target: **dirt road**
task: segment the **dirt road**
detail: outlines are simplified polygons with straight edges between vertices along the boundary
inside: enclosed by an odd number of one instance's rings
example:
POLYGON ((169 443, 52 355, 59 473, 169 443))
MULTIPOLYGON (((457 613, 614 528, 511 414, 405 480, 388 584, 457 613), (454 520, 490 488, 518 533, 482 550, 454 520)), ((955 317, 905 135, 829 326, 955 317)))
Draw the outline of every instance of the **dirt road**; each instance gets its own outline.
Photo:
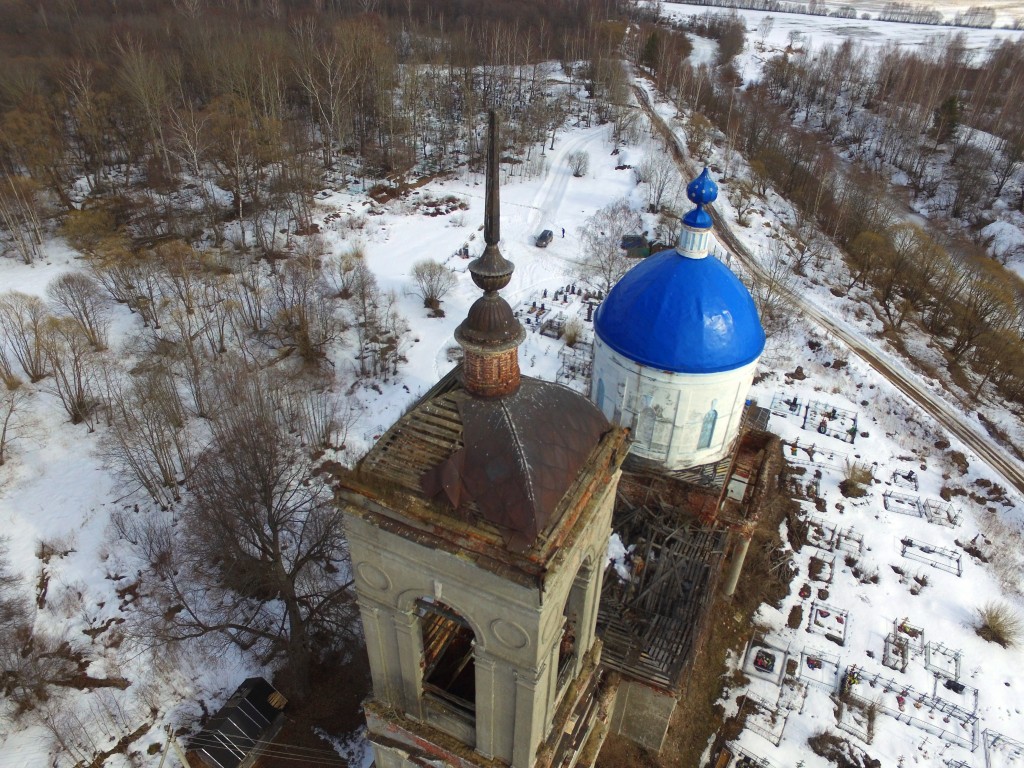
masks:
MULTIPOLYGON (((970 421, 951 404, 931 393, 915 375, 881 353, 865 338, 856 334, 844 323, 826 314, 793 292, 785 291, 786 297, 796 310, 809 320, 815 322, 844 343, 873 369, 973 451, 1011 486, 1024 494, 1024 470, 1018 462, 983 433, 979 425, 970 421)), ((653 110, 646 91, 634 85, 634 91, 641 106, 664 139, 685 178, 693 178, 698 171, 689 164, 686 153, 679 140, 661 116, 653 110)), ((744 267, 757 277, 765 277, 760 264, 733 233, 728 222, 711 208, 717 239, 743 263, 744 267)))

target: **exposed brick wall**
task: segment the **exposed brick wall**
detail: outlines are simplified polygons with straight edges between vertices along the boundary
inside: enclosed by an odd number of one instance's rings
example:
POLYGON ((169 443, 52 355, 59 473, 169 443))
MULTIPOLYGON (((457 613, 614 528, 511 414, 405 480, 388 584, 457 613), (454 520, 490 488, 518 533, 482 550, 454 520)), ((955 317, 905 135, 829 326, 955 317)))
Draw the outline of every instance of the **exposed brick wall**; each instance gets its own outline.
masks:
POLYGON ((486 397, 498 397, 516 391, 520 382, 520 371, 518 357, 518 346, 496 354, 483 354, 466 350, 463 366, 464 386, 471 393, 486 397))

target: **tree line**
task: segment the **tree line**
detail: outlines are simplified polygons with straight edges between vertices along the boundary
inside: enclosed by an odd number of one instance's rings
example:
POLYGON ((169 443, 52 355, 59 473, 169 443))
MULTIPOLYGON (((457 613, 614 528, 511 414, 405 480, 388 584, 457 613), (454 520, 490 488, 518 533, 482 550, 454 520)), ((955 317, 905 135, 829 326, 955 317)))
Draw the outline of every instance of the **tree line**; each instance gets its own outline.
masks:
POLYGON ((476 130, 481 114, 492 107, 504 110, 510 147, 516 153, 551 136, 570 113, 563 95, 554 96, 544 79, 541 61, 598 61, 576 80, 601 78, 600 59, 614 51, 615 36, 606 33, 607 19, 619 16, 619 3, 604 0, 508 1, 469 6, 452 2, 182 2, 159 4, 141 2, 121 4, 42 2, 30 8, 14 1, 4 4, 11 12, 0 50, 0 211, 6 249, 27 260, 37 257, 45 222, 102 199, 110 207, 116 228, 127 229, 136 243, 161 237, 235 239, 240 247, 274 251, 281 247, 280 229, 299 234, 311 230, 312 193, 323 186, 324 174, 375 179, 444 172, 468 162, 478 168, 484 151, 476 130))

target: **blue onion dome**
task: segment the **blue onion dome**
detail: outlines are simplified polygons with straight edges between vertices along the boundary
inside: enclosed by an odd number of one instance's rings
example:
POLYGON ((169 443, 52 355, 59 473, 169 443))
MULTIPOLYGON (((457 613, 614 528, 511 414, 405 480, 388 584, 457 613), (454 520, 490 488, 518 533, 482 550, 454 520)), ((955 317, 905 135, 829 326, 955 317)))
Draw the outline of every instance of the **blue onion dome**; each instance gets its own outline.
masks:
POLYGON ((765 348, 765 335, 752 297, 740 280, 714 256, 698 259, 681 257, 673 248, 651 256, 634 266, 611 290, 595 316, 595 331, 602 341, 621 355, 643 366, 676 373, 705 374, 735 370, 755 361, 765 348))
POLYGON ((702 207, 716 201, 718 194, 718 186, 710 177, 709 169, 705 167, 701 174, 687 185, 686 193, 689 200, 696 204, 696 208, 689 212, 683 219, 683 223, 688 226, 699 229, 710 229, 713 223, 710 216, 702 207))

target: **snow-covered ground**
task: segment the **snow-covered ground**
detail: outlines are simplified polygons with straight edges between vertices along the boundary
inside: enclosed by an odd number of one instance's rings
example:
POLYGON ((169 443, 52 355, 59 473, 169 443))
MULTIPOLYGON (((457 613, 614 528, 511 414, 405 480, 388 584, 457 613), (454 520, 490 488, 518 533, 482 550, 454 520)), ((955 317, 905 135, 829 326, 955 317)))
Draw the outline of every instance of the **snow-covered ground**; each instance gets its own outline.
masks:
MULTIPOLYGON (((807 738, 831 730, 884 765, 1020 765, 1024 748, 1019 736, 1022 651, 987 643, 975 633, 980 607, 1001 602, 1020 615, 1024 572, 1020 555, 1022 519, 1020 495, 999 485, 1005 481, 911 404, 836 339, 803 321, 785 339, 772 339, 761 368, 769 372, 752 390, 760 404, 774 410, 769 427, 787 442, 786 458, 795 468, 809 540, 791 559, 797 574, 790 594, 780 607, 762 606, 757 617, 757 636, 746 653, 732 662, 750 681, 728 692, 722 702, 731 714, 743 706, 748 725, 734 749, 769 766, 826 766, 829 762, 809 751, 807 738), (864 497, 844 498, 838 485, 856 464, 872 471, 864 497), (838 728, 836 694, 843 679, 849 680, 848 697, 838 728), (890 648, 905 648, 905 659, 886 658, 886 638, 891 636, 890 648), (857 418, 855 443, 842 440, 857 418)), ((832 295, 830 279, 835 261, 795 282, 794 293, 892 360, 892 351, 877 339, 878 322, 859 310, 855 297, 832 295)), ((791 29, 800 29, 804 46, 840 41, 845 36, 885 43, 898 33, 900 45, 914 39, 914 27, 857 21, 858 31, 834 26, 836 21, 794 16, 779 30, 780 13, 765 44, 785 47, 791 29)), ((745 226, 732 229, 755 255, 767 255, 793 218, 788 203, 770 194, 745 226)), ((758 76, 761 55, 749 41, 739 67, 747 79, 758 76)), ((716 207, 735 220, 726 182, 716 207)), ((928 359, 927 339, 907 338, 907 346, 928 359)), ((741 10, 751 32, 765 15, 741 10)), ((924 389, 941 394, 942 383, 917 376, 924 389)), ((999 424, 1018 431, 1016 421, 996 413, 999 424)), ((679 127, 668 104, 654 108, 679 127)), ((709 162, 725 166, 723 153, 716 149, 709 162)), ((972 41, 979 51, 988 43, 981 35, 972 41)), ((731 175, 743 178, 742 161, 731 175)), ((680 6, 666 3, 666 12, 675 13, 680 6)), ((688 5, 685 14, 707 10, 688 5)))
MULTIPOLYGON (((809 545, 793 556, 800 575, 781 610, 766 606, 758 613, 766 644, 794 657, 806 687, 793 693, 755 674, 746 690, 773 704, 781 698, 794 702, 778 747, 751 729, 740 738, 743 748, 780 766, 827 764, 807 752, 806 739, 818 729, 835 728, 833 705, 825 689, 832 668, 863 667, 861 688, 868 699, 887 696, 866 679, 880 671, 902 689, 882 702, 898 713, 903 686, 930 696, 935 691, 963 709, 975 706, 970 691, 977 688, 978 739, 983 728, 1012 737, 1024 680, 1019 653, 985 643, 972 630, 973 611, 988 599, 1002 598, 1020 606, 1019 561, 1000 552, 1020 545, 1020 497, 992 493, 993 474, 966 450, 967 474, 963 475, 945 435, 865 365, 809 325, 800 324, 788 338, 773 342, 753 394, 765 406, 798 397, 801 408, 816 400, 827 413, 857 412, 857 439, 852 445, 809 429, 793 415, 772 416, 771 428, 799 446, 793 459, 803 462, 805 487, 820 469, 820 502, 802 502, 807 514, 820 518, 819 550, 809 545), (924 668, 923 654, 909 657, 906 673, 880 667, 885 635, 903 623, 958 656, 964 693, 955 694, 924 668), (942 486, 961 487, 978 497, 953 496, 954 528, 927 522, 926 518, 885 507, 883 493, 892 490, 937 503, 942 486), (876 480, 862 499, 843 499, 837 490, 847 461, 869 464, 876 480), (942 568, 942 550, 959 555, 961 576, 942 568), (916 474, 919 491, 887 484, 911 471, 916 474), (815 566, 830 582, 810 579, 810 557, 815 553, 827 566, 815 566), (800 627, 786 627, 792 607, 803 608, 800 627), (987 565, 966 554, 957 541, 989 557, 987 565), (805 380, 785 376, 802 365, 805 380), (828 635, 843 636, 838 646, 828 635)), ((156 707, 152 731, 136 743, 139 765, 158 765, 159 754, 145 755, 151 745, 163 746, 163 726, 193 728, 201 713, 200 699, 212 712, 246 675, 266 671, 240 654, 171 653, 112 643, 108 633, 91 640, 83 631, 130 613, 132 597, 118 592, 132 562, 110 531, 110 513, 148 499, 121 489, 99 451, 103 425, 94 433, 67 423, 45 381, 31 389, 20 436, 0 472, 0 531, 9 538, 13 564, 31 590, 45 567, 50 591, 37 620, 86 648, 93 677, 124 677, 132 683, 117 699, 136 726, 156 707), (41 540, 59 552, 43 563, 38 556, 41 540)), ((379 390, 356 389, 367 409, 348 437, 348 458, 355 458, 449 367, 454 330, 479 292, 465 271, 468 261, 456 254, 464 244, 474 257, 482 250, 483 178, 471 177, 428 184, 406 199, 389 203, 360 230, 345 229, 331 213, 367 210, 361 194, 333 190, 319 198, 324 235, 333 253, 360 243, 383 289, 394 289, 413 330, 407 364, 379 390), (457 288, 443 299, 444 318, 428 318, 420 299, 410 293, 412 264, 430 256, 460 272, 457 288), (467 202, 468 211, 429 217, 413 210, 413 200, 451 195, 467 202)), ((598 208, 626 195, 639 207, 644 197, 630 170, 617 170, 608 126, 562 132, 538 176, 502 180, 502 251, 517 267, 505 297, 518 309, 569 283, 579 253, 577 231, 598 208), (590 154, 590 170, 584 178, 572 178, 565 157, 578 149, 590 154), (545 228, 556 234, 546 250, 534 247, 534 237, 545 228)), ((884 713, 876 717, 873 745, 863 747, 887 765, 934 764, 954 756, 969 765, 985 765, 982 746, 972 753, 884 713)), ((0 286, 42 295, 54 275, 83 266, 71 249, 54 241, 45 260, 32 266, 0 260, 0 286)), ((52 740, 29 718, 0 731, 0 764, 28 768, 52 763, 52 740)), ((554 380, 560 365, 560 343, 531 332, 520 352, 526 374, 554 380)), ((118 307, 111 354, 118 356, 142 329, 138 316, 118 307)), ((341 392, 354 380, 352 348, 338 347, 331 356, 341 392)), ((840 318, 853 316, 852 301, 834 298, 821 284, 812 287, 817 300, 840 318)), ((767 210, 748 230, 752 249, 767 251, 772 230, 767 210)), ((915 697, 902 696, 905 711, 938 728, 948 714, 915 708, 915 697)), ((72 692, 62 706, 85 713, 97 694, 72 692)), ((626 147, 632 165, 657 145, 626 147)), ((933 645, 928 663, 936 668, 942 655, 933 645)), ((111 758, 109 766, 129 766, 127 759, 111 758)), ((573 300, 559 311, 581 312, 573 300)), ((818 18, 800 18, 804 32, 818 18)))
MULTIPOLYGON (((806 50, 827 45, 838 45, 846 41, 864 45, 894 45, 904 47, 929 47, 936 41, 954 34, 963 36, 965 49, 977 53, 983 52, 995 42, 1003 39, 1018 40, 1024 35, 1024 30, 953 28, 859 19, 843 19, 819 16, 738 9, 734 12, 745 20, 748 33, 747 46, 737 58, 737 68, 746 81, 758 79, 764 59, 790 47, 806 50), (766 17, 771 19, 770 25, 765 23, 766 17)), ((730 13, 730 9, 680 3, 666 2, 663 6, 663 15, 670 19, 684 19, 690 16, 708 13, 730 13)))
MULTIPOLYGON (((212 712, 247 675, 270 672, 240 654, 196 650, 171 656, 166 649, 127 648, 106 631, 92 640, 82 632, 125 617, 133 596, 120 594, 137 565, 110 529, 111 512, 150 503, 144 494, 123 489, 101 455, 102 423, 92 434, 83 426, 71 426, 45 380, 37 385, 22 384, 30 396, 18 419, 17 439, 11 442, 9 460, 0 470, 0 530, 8 539, 12 571, 22 575, 26 592, 37 586, 44 568, 49 584, 45 605, 37 614, 38 625, 67 638, 93 660, 87 672, 94 677, 124 677, 132 684, 115 698, 135 725, 152 718, 154 728, 134 745, 143 764, 156 764, 160 756, 144 757, 150 746, 164 747, 163 725, 193 729, 201 716, 200 701, 212 712), (41 541, 57 552, 44 564, 39 557, 41 541), (146 712, 151 703, 158 709, 154 718, 146 712)), ((453 332, 479 293, 466 270, 469 261, 456 254, 466 244, 472 257, 482 251, 483 177, 432 183, 386 206, 382 215, 363 215, 366 224, 358 231, 345 228, 335 213, 359 215, 369 207, 364 196, 340 190, 318 195, 323 236, 334 254, 360 244, 382 290, 396 290, 401 311, 412 325, 411 341, 398 376, 374 389, 360 386, 350 397, 361 400, 365 410, 347 438, 347 459, 358 458, 404 409, 452 366, 447 351, 454 346, 453 332), (444 318, 428 318, 420 298, 411 294, 411 265, 427 257, 442 261, 458 273, 458 286, 443 300, 444 318), (469 209, 444 216, 423 215, 415 210, 417 200, 450 196, 466 201, 469 209)), ((630 170, 616 170, 609 125, 562 133, 554 150, 546 150, 541 174, 522 182, 520 176, 502 181, 502 251, 517 267, 505 297, 518 308, 570 283, 572 265, 579 256, 577 231, 597 209, 620 197, 639 195, 630 170), (590 172, 583 178, 573 178, 565 156, 579 150, 590 153, 590 172), (536 235, 546 227, 555 231, 555 240, 544 250, 534 246, 536 235)), ((84 269, 84 261, 64 243, 49 242, 44 259, 29 267, 11 259, 0 260, 0 287, 45 297, 47 284, 64 271, 84 269)), ((29 715, 12 728, 0 728, 0 765, 33 768, 51 763, 53 740, 29 715)), ((554 380, 560 365, 559 344, 533 331, 521 349, 523 371, 531 375, 554 380)), ((111 357, 123 357, 143 330, 139 316, 118 305, 111 330, 111 357)), ((331 350, 339 392, 356 378, 351 344, 331 350)), ((60 706, 71 712, 89 710, 91 693, 67 691, 60 706)), ((553 311, 584 316, 582 302, 573 297, 553 311)), ((630 148, 630 157, 640 162, 644 148, 630 148)), ((110 747, 117 738, 99 735, 100 745, 110 747)), ((106 765, 129 765, 125 759, 113 756, 106 765)))

